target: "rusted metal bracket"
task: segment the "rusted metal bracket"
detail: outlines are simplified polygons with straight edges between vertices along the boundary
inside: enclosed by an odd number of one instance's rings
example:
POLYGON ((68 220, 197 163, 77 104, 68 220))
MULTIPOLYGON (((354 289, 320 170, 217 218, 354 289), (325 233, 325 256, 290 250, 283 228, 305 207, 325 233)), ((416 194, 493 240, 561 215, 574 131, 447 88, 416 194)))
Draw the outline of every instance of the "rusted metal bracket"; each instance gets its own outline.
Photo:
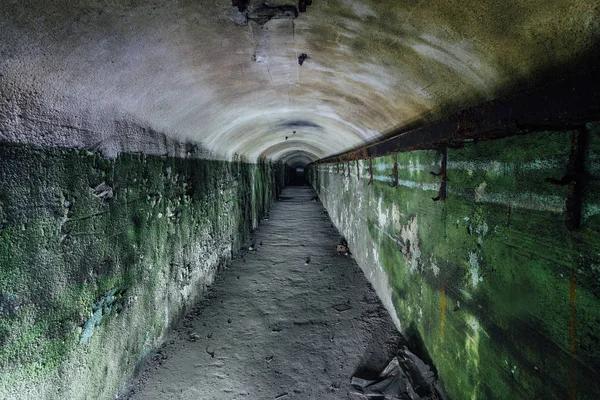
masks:
POLYGON ((436 174, 430 173, 435 176, 441 176, 441 183, 439 193, 437 197, 432 198, 433 201, 437 201, 441 200, 445 202, 447 194, 447 149, 444 145, 441 150, 442 159, 441 164, 440 172, 436 174))
POLYGON ((373 183, 373 169, 372 160, 370 157, 369 162, 369 173, 370 177, 369 180, 368 185, 372 185, 373 183))
POLYGON ((396 158, 395 162, 393 166, 392 174, 388 176, 390 176, 393 180, 393 183, 389 183, 387 184, 391 187, 397 187, 398 185, 399 180, 398 173, 398 160, 397 162, 398 157, 396 153, 396 158))
POLYGON ((552 178, 547 178, 546 181, 553 184, 563 186, 568 185, 566 205, 566 213, 565 226, 568 231, 573 231, 579 228, 581 221, 581 206, 584 193, 584 188, 589 178, 585 171, 584 163, 586 140, 586 132, 585 127, 581 127, 572 131, 571 142, 571 148, 569 158, 564 176, 560 180, 552 178))
POLYGON ((310 165, 368 158, 379 157, 405 151, 438 149, 441 145, 450 146, 459 146, 467 142, 491 140, 543 130, 566 130, 576 128, 590 121, 600 120, 600 79, 597 79, 597 70, 590 73, 561 80, 540 88, 501 98, 461 111, 446 119, 418 128, 406 131, 400 130, 388 133, 387 139, 316 161, 310 165))

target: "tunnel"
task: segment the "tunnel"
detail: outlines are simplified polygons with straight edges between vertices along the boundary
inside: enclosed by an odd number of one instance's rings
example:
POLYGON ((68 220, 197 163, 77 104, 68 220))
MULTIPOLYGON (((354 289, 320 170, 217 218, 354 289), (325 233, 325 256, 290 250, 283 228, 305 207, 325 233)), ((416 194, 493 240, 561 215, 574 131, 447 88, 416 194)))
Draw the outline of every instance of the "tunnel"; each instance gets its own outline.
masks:
POLYGON ((0 5, 0 399, 302 399, 600 399, 600 73, 600 5, 594 0, 174 0, 1 0, 0 5))

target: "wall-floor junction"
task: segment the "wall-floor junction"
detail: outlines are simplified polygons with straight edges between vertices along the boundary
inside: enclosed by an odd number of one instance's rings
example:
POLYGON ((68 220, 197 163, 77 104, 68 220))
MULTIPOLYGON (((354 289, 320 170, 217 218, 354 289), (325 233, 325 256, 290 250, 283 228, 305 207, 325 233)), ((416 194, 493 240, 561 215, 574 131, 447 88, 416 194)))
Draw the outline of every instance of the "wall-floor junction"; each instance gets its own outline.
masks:
POLYGON ((415 151, 371 159, 315 165, 310 168, 309 177, 335 224, 345 236, 358 263, 372 282, 401 330, 420 342, 433 361, 451 398, 463 399, 512 398, 592 398, 600 389, 595 373, 599 370, 600 292, 600 123, 590 123, 579 131, 541 132, 478 143, 470 142, 461 148, 447 149, 446 176, 442 170, 443 151, 415 151), (574 135, 580 135, 579 142, 586 149, 577 162, 574 158, 574 135), (573 193, 573 179, 584 189, 573 193), (578 161, 584 170, 570 174, 578 161), (445 200, 439 191, 446 179, 445 200))

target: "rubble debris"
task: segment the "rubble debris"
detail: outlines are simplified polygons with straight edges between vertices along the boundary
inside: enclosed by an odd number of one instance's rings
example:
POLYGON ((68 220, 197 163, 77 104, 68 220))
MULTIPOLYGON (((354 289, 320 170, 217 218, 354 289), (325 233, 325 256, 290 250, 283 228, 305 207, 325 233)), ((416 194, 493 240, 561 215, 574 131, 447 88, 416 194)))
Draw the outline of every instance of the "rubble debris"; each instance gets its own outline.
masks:
POLYGON ((168 359, 168 354, 166 353, 162 350, 158 350, 156 354, 154 354, 153 359, 154 361, 160 363, 158 364, 162 365, 164 361, 168 359))
POLYGON ((305 261, 305 265, 308 265, 310 263, 311 259, 310 257, 307 257, 305 261))
POLYGON ((299 65, 303 65, 304 61, 308 58, 308 55, 306 53, 302 53, 298 58, 298 61, 299 65))
POLYGON ((340 241, 336 246, 336 250, 338 254, 339 255, 343 255, 347 256, 351 255, 351 253, 348 247, 348 244, 345 238, 341 237, 340 241))
POLYGON ((431 367, 404 346, 379 375, 377 379, 372 380, 354 376, 351 380, 352 389, 349 394, 351 399, 358 400, 364 400, 377 398, 395 400, 422 400, 444 399, 445 396, 439 386, 434 372, 431 367))
POLYGON ((195 331, 188 336, 188 341, 193 342, 197 341, 200 337, 195 331))
POLYGON ((212 359, 213 357, 214 359, 215 353, 214 349, 213 351, 211 351, 209 350, 209 346, 206 346, 206 350, 205 348, 206 353, 210 355, 212 359))

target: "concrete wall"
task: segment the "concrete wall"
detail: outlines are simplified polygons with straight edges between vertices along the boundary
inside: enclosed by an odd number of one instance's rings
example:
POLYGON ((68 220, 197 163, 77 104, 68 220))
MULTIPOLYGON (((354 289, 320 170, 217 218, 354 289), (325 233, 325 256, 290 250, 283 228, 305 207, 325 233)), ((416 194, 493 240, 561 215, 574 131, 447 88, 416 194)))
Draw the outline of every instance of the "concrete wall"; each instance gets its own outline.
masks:
POLYGON ((125 153, 111 160, 85 150, 34 147, 29 144, 0 144, 0 398, 97 399, 113 398, 141 359, 164 340, 171 324, 195 302, 256 225, 282 187, 285 171, 281 165, 216 161, 125 153))
POLYGON ((568 187, 551 183, 547 178, 561 179, 565 173, 571 149, 571 132, 544 132, 468 145, 460 149, 448 150, 448 195, 446 201, 432 201, 437 197, 441 178, 430 174, 440 172, 441 156, 438 151, 417 151, 397 154, 399 186, 390 187, 394 156, 373 159, 373 184, 369 185, 369 160, 340 164, 319 165, 310 169, 309 177, 335 224, 346 237, 357 261, 374 285, 401 330, 421 342, 435 364, 452 399, 532 398, 599 398, 600 385, 595 374, 600 368, 600 220, 600 124, 588 124, 585 133, 588 141, 585 163, 587 185, 584 191, 581 228, 569 233, 565 226, 568 187))

